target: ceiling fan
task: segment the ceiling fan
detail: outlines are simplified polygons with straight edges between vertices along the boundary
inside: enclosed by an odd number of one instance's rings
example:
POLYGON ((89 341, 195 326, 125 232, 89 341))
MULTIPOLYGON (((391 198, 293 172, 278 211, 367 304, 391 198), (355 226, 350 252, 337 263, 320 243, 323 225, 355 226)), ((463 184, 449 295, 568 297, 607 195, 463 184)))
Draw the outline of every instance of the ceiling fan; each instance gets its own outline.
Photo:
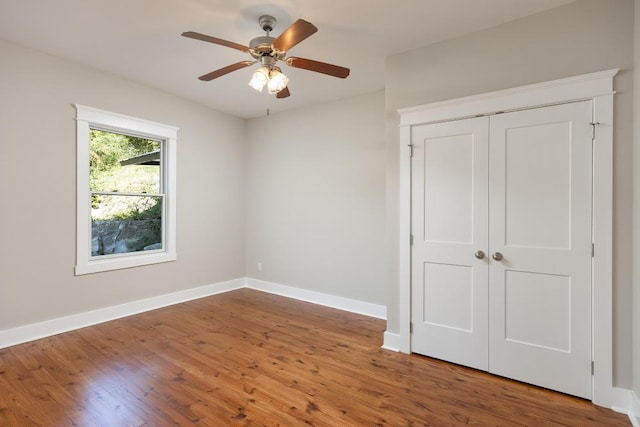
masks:
POLYGON ((302 19, 298 19, 276 38, 270 36, 270 32, 275 28, 276 20, 273 16, 264 15, 259 18, 260 27, 266 32, 266 36, 260 36, 252 39, 248 46, 243 45, 207 35, 191 31, 183 32, 182 36, 216 44, 239 50, 250 54, 255 59, 235 63, 203 75, 198 78, 203 81, 210 81, 234 71, 244 68, 259 62, 262 66, 255 71, 249 85, 260 92, 266 85, 270 94, 274 94, 280 99, 290 96, 290 92, 287 86, 288 79, 277 64, 281 61, 292 67, 308 70, 340 78, 346 78, 350 72, 348 68, 308 59, 297 57, 287 57, 287 52, 299 43, 315 33, 318 29, 312 24, 302 19))

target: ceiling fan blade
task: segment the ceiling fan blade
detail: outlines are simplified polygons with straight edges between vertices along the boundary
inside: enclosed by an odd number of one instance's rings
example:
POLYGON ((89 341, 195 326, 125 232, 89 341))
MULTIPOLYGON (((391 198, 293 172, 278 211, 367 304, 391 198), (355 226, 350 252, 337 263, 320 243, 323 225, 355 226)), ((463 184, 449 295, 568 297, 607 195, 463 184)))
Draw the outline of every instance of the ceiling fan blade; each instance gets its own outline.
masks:
POLYGON ((276 94, 276 98, 281 99, 286 98, 290 96, 290 92, 288 88, 289 87, 286 87, 276 94))
POLYGON ((210 81, 216 78, 220 77, 229 73, 246 67, 252 65, 257 61, 240 61, 242 62, 235 63, 209 73, 201 76, 198 78, 203 81, 210 81))
POLYGON ((302 19, 298 19, 273 41, 272 46, 279 51, 286 52, 299 43, 319 30, 314 25, 302 19))
POLYGON ((203 41, 212 43, 228 47, 239 50, 245 52, 249 52, 250 48, 246 46, 218 38, 195 32, 189 31, 182 33, 182 36, 203 41))
POLYGON ((308 59, 296 57, 290 57, 286 59, 286 63, 290 66, 317 72, 340 78, 346 78, 350 73, 350 69, 343 67, 326 63, 308 59))

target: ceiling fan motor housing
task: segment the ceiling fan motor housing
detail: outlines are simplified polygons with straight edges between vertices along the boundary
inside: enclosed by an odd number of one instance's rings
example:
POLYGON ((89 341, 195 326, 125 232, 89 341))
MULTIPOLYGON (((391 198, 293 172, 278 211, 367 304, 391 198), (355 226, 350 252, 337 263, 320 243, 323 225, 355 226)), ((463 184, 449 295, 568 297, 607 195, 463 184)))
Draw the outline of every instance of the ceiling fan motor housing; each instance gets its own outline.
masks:
POLYGON ((274 50, 272 44, 275 39, 274 37, 266 36, 261 36, 252 39, 249 46, 250 48, 250 53, 254 58, 259 60, 265 56, 270 56, 280 60, 284 58, 285 54, 286 53, 274 50))

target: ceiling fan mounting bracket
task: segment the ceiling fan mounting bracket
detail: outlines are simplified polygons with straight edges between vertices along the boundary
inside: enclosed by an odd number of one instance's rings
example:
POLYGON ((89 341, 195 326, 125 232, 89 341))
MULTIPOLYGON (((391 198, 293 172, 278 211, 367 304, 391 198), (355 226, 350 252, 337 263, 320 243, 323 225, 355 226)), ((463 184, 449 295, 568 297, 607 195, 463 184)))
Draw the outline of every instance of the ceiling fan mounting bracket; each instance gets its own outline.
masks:
POLYGON ((277 22, 276 18, 270 15, 262 15, 259 19, 259 24, 262 29, 266 32, 268 33, 272 31, 275 27, 277 22))

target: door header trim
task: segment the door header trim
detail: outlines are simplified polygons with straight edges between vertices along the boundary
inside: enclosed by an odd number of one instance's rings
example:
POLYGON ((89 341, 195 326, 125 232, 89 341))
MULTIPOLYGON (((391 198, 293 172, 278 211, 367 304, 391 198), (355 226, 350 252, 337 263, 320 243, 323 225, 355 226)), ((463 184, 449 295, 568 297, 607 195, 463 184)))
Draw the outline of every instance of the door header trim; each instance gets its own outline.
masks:
POLYGON ((613 77, 618 73, 619 68, 608 70, 507 89, 406 108, 398 110, 400 117, 400 126, 407 126, 437 122, 521 109, 591 99, 600 96, 614 94, 613 87, 613 77))

